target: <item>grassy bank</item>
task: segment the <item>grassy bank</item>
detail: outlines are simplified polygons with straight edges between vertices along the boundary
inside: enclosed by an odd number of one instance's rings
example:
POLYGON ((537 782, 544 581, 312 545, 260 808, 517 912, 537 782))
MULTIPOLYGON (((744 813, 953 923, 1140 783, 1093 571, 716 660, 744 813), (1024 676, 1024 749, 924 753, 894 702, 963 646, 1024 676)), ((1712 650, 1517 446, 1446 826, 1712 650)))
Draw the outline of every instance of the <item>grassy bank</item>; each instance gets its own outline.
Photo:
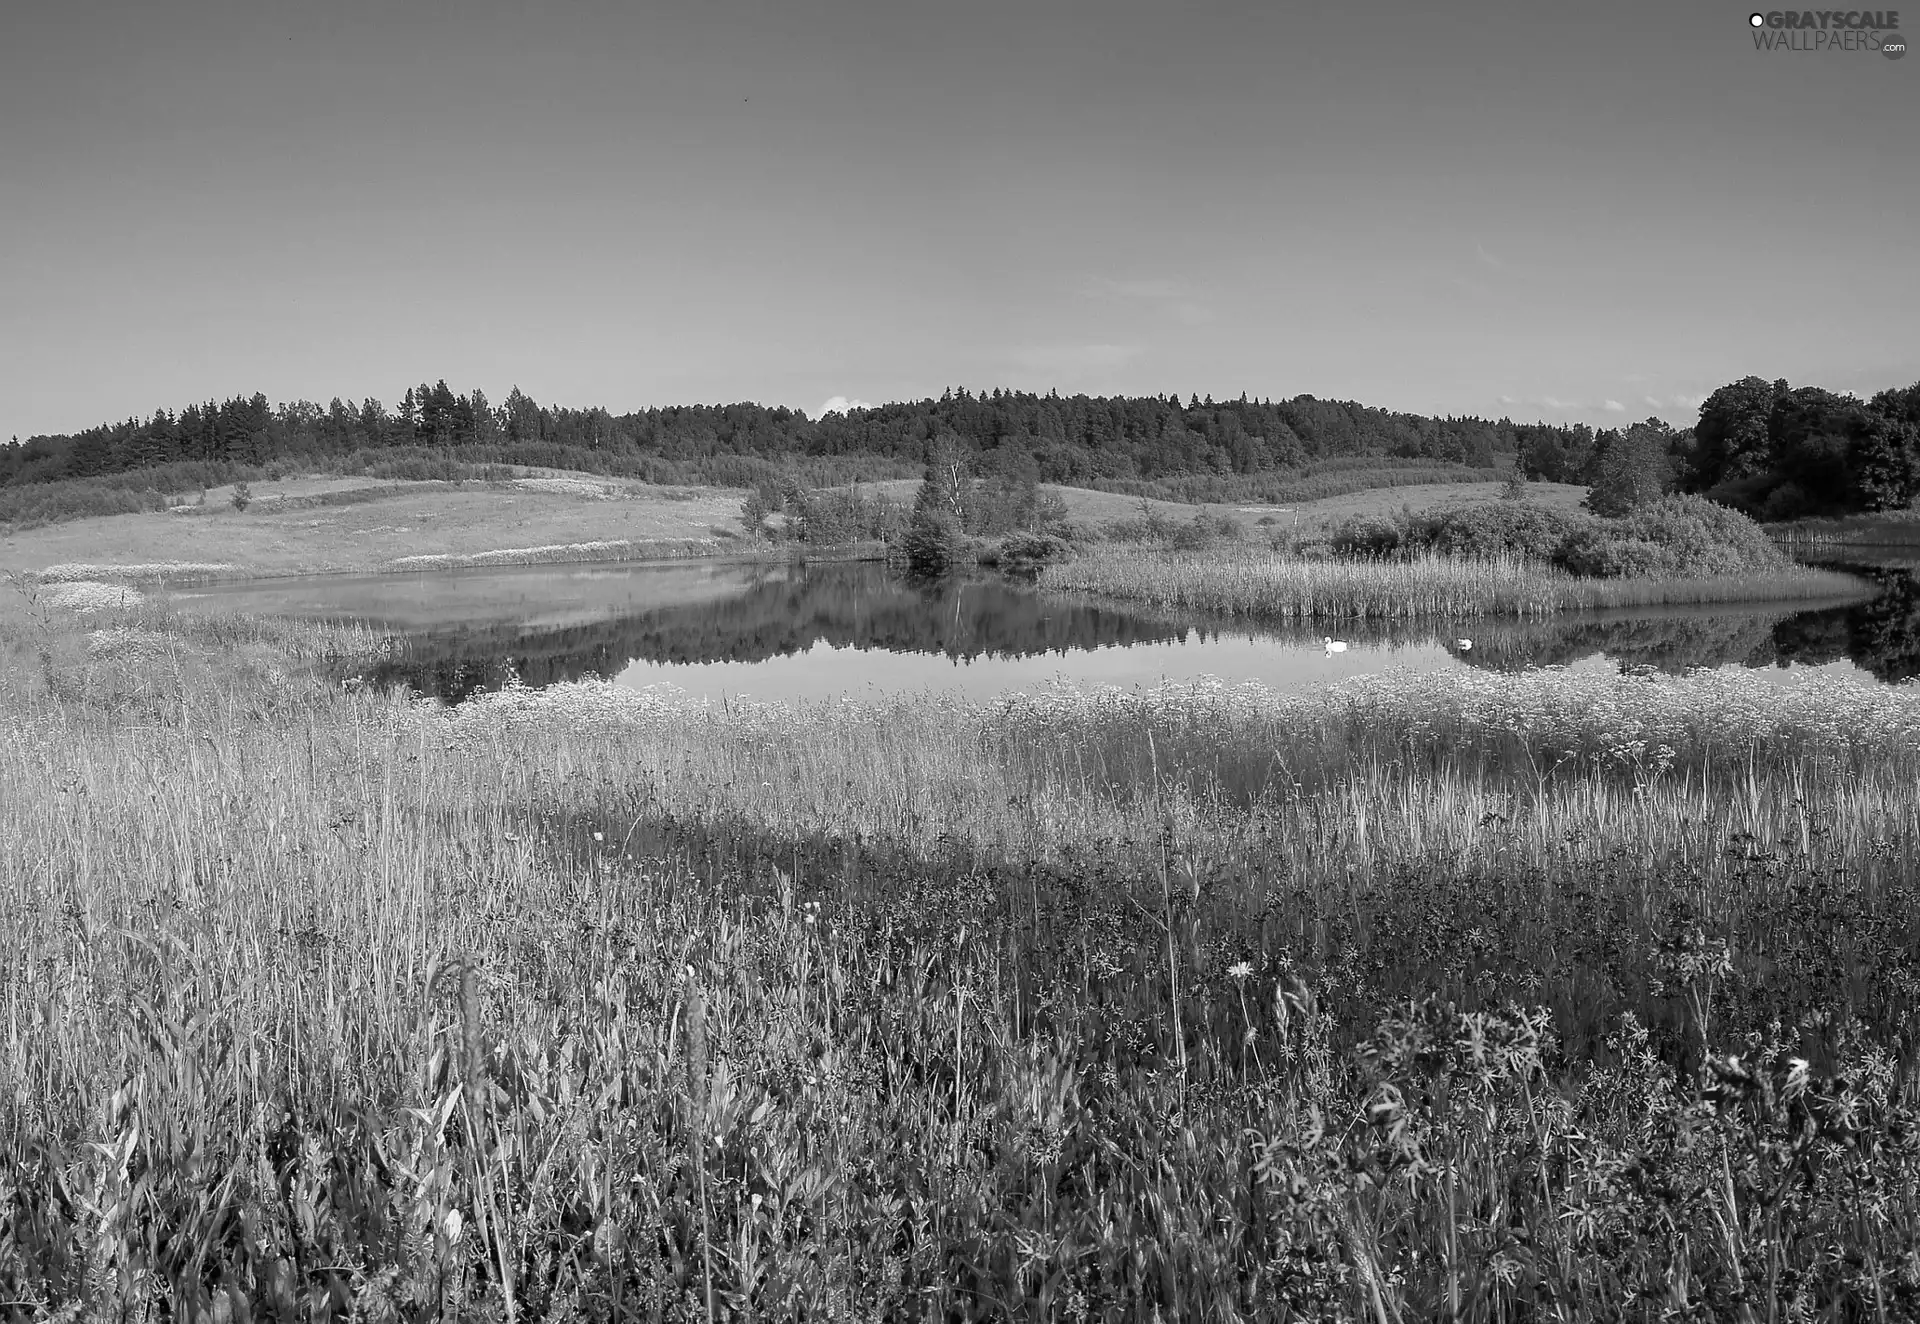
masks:
POLYGON ((1366 1318, 1900 1317, 1920 1304, 1920 1111, 1913 1076, 1920 998, 1920 694, 1711 674, 1673 682, 1554 673, 1380 679, 1297 697, 1254 688, 1041 695, 978 708, 946 701, 716 708, 600 684, 506 693, 454 710, 338 690, 302 662, 373 643, 148 614, 0 616, 37 673, 9 684, 0 759, 0 919, 14 939, 0 997, 0 1315, 34 1319, 74 1302, 128 1319, 181 1311, 377 1318, 1366 1318))
POLYGON ((1178 553, 1132 551, 1088 556, 1040 572, 1040 586, 1256 621, 1396 619, 1424 616, 1539 616, 1580 608, 1822 598, 1867 591, 1858 581, 1843 574, 1784 565, 1768 572, 1698 578, 1597 579, 1576 577, 1511 556, 1465 557, 1429 554, 1407 560, 1333 560, 1231 547, 1208 552, 1178 553))

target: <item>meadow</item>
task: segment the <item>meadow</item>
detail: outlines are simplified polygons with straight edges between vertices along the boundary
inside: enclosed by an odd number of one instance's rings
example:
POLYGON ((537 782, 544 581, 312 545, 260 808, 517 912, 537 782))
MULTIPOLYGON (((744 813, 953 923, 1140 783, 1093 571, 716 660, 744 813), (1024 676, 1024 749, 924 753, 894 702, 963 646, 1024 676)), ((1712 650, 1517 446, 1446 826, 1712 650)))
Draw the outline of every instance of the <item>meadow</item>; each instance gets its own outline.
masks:
POLYGON ((1467 673, 1365 678, 1310 695, 1203 686, 1130 693, 1057 690, 975 707, 933 695, 882 703, 716 706, 594 682, 489 695, 454 709, 336 683, 375 639, 308 625, 175 618, 156 607, 21 599, 0 614, 13 665, 0 674, 0 919, 14 937, 0 1003, 0 1317, 499 1319, 1907 1319, 1920 1312, 1920 691, 1832 680, 1467 673))
POLYGON ((432 566, 662 558, 743 553, 738 517, 743 490, 663 487, 587 474, 530 473, 493 482, 398 481, 377 483, 334 477, 291 477, 254 483, 244 510, 233 506, 233 486, 210 489, 206 503, 186 502, 164 510, 79 519, 0 533, 0 563, 19 572, 40 572, 63 565, 186 564, 219 566, 229 578, 316 573, 360 573, 432 566))

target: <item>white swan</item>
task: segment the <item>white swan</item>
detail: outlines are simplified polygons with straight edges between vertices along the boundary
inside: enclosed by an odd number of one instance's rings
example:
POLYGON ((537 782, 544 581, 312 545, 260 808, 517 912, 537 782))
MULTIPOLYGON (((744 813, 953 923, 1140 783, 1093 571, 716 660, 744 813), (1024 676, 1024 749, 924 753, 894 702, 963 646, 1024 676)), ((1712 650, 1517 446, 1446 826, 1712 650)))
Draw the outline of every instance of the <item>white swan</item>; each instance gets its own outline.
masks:
POLYGON ((1324 637, 1325 653, 1330 654, 1347 651, 1348 647, 1347 642, 1334 640, 1330 637, 1324 637))

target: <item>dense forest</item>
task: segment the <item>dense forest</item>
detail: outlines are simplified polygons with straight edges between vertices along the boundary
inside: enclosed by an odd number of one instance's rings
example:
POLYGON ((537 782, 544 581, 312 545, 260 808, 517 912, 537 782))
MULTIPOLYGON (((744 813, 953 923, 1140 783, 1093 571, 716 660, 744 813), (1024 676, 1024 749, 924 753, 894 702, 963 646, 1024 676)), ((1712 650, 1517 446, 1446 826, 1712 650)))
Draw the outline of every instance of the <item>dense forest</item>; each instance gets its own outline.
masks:
POLYGON ((1595 485, 1603 504, 1627 505, 1662 491, 1702 492, 1764 518, 1905 508, 1920 494, 1920 385, 1878 392, 1870 400, 1750 377, 1712 393, 1692 428, 1676 429, 1656 417, 1621 430, 1402 413, 1301 395, 1288 400, 1086 396, 955 389, 939 397, 811 417, 803 411, 753 404, 670 406, 623 414, 539 404, 516 388, 496 407, 478 390, 458 395, 443 381, 410 388, 393 410, 378 401, 274 404, 258 393, 0 446, 0 521, 107 512, 99 493, 113 492, 127 510, 161 504, 160 497, 255 471, 293 468, 433 477, 432 466, 521 463, 619 473, 655 481, 767 487, 783 477, 823 483, 915 473, 937 453, 965 453, 976 472, 1185 499, 1303 499, 1360 486, 1487 476, 1510 455, 1528 478, 1595 485), (54 485, 80 489, 82 499, 55 498, 54 485), (1329 469, 1351 471, 1343 486, 1325 481, 1329 469), (1318 475, 1325 492, 1299 483, 1318 475))

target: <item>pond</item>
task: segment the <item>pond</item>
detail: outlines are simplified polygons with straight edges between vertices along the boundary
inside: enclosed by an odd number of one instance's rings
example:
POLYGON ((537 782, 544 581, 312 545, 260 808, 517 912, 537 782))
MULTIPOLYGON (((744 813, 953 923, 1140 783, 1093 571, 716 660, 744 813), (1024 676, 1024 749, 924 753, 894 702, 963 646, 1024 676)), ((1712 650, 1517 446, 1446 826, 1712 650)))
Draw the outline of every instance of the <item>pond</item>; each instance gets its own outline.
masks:
POLYGON ((366 674, 377 685, 403 684, 451 702, 518 680, 536 687, 595 674, 637 686, 666 682, 714 699, 798 700, 850 693, 945 689, 980 698, 1064 680, 1078 684, 1131 686, 1207 676, 1289 689, 1386 669, 1570 667, 1680 671, 1696 667, 1821 668, 1896 684, 1920 674, 1920 588, 1910 570, 1896 566, 1848 566, 1873 581, 1878 594, 1828 602, 1587 612, 1538 621, 1491 619, 1263 628, 1046 594, 999 576, 912 583, 874 563, 781 565, 699 562, 664 565, 600 564, 443 571, 407 576, 310 577, 185 587, 168 595, 178 608, 366 621, 396 637, 394 657, 366 674), (1332 654, 1322 644, 1328 629, 1349 647, 1332 654))

